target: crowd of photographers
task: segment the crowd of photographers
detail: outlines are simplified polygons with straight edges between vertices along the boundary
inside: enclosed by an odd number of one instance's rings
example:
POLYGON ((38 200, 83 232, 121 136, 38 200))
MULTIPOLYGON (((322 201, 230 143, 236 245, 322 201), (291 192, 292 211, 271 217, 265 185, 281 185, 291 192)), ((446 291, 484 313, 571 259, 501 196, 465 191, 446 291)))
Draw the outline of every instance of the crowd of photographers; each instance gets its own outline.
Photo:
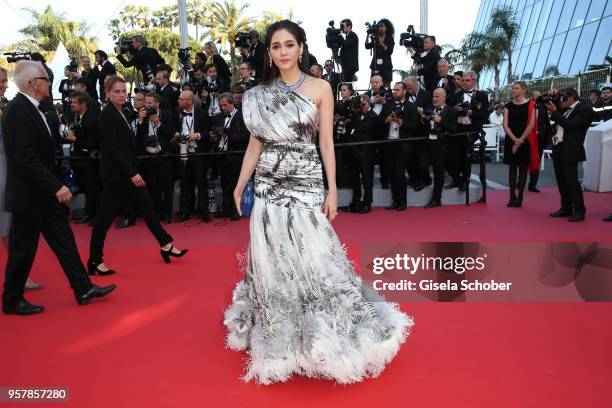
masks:
MULTIPOLYGON (((407 76, 402 82, 392 83, 394 41, 394 27, 387 18, 367 25, 366 47, 372 54, 369 91, 358 94, 352 84, 358 71, 359 39, 349 19, 344 19, 337 30, 332 20, 326 34, 326 42, 333 56, 321 66, 311 54, 311 75, 328 80, 336 96, 334 138, 337 144, 354 143, 349 147, 340 147, 336 150, 338 186, 353 188, 353 198, 345 211, 363 214, 370 212, 373 200, 374 168, 379 165, 381 188, 391 190, 389 210, 404 211, 407 207, 407 189, 419 191, 433 184, 433 192, 426 208, 441 207, 443 189, 466 190, 471 176, 471 164, 465 159, 486 123, 498 122, 502 129, 504 106, 489 99, 488 94, 476 89, 477 77, 473 72, 450 72, 449 63, 442 58, 434 36, 415 33, 412 27, 400 35, 399 44, 411 52, 418 76, 407 76), (445 173, 450 174, 450 182, 445 185, 445 173)), ((182 85, 170 81, 172 70, 156 49, 149 47, 141 34, 119 42, 114 50, 120 63, 139 71, 144 83, 134 87, 135 96, 123 109, 134 134, 134 142, 142 156, 141 169, 160 218, 166 223, 172 222, 174 187, 179 180, 179 209, 174 221, 184 221, 195 215, 210 223, 210 211, 216 212, 214 181, 220 179, 223 190, 222 217, 238 220, 232 195, 249 135, 243 121, 240 107, 243 93, 258 83, 262 76, 266 49, 256 30, 237 34, 236 45, 242 57, 238 69, 239 78, 232 78, 230 69, 212 41, 191 62, 188 50, 178 50, 183 70, 177 74, 182 85), (227 150, 228 154, 208 155, 227 150)), ((106 100, 104 92, 105 79, 117 73, 104 50, 94 52, 95 64, 86 55, 66 66, 59 88, 62 97, 60 116, 49 102, 46 114, 51 124, 57 124, 57 146, 70 145, 71 167, 75 183, 85 194, 85 212, 76 222, 90 222, 95 216, 101 192, 101 185, 96 157, 98 153, 97 117, 106 100)), ((538 111, 539 150, 550 144, 553 137, 545 97, 533 94, 538 111)), ((609 120, 611 100, 609 86, 600 94, 592 93, 590 102, 597 116, 609 120)), ((136 213, 127 200, 123 206, 124 219, 118 222, 119 228, 133 225, 136 213)), ((530 191, 537 191, 537 174, 534 170, 529 187, 530 191)))

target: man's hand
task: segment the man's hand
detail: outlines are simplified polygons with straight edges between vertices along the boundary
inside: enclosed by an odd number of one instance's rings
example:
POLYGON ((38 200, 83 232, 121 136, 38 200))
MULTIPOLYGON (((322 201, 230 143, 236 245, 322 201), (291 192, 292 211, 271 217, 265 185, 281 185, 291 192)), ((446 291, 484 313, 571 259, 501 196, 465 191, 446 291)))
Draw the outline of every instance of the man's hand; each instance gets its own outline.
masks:
POLYGON ((140 174, 137 174, 131 178, 132 183, 137 187, 145 187, 145 182, 143 179, 140 174))
POLYGON ((190 142, 192 142, 200 139, 201 137, 199 133, 191 133, 187 135, 187 140, 190 142))
POLYGON ((147 109, 143 108, 138 112, 138 119, 141 124, 144 120, 146 116, 146 110, 147 109))
POLYGON ((547 103, 545 105, 548 111, 552 113, 553 112, 557 111, 557 106, 551 102, 547 103))
POLYGON ((442 119, 440 115, 433 115, 431 118, 434 123, 440 123, 442 119))
POLYGON ((159 116, 155 114, 156 115, 151 115, 149 121, 155 126, 159 127, 161 124, 161 122, 159 116))
POLYGON ((70 191, 67 186, 62 186, 55 194, 56 198, 57 198, 59 203, 62 204, 66 204, 71 199, 72 195, 70 191))
POLYGON ((76 141, 76 137, 73 133, 69 133, 64 139, 64 141, 70 143, 74 143, 76 141))
POLYGON ((117 55, 121 55, 121 48, 119 46, 115 46, 114 50, 116 54, 117 55))

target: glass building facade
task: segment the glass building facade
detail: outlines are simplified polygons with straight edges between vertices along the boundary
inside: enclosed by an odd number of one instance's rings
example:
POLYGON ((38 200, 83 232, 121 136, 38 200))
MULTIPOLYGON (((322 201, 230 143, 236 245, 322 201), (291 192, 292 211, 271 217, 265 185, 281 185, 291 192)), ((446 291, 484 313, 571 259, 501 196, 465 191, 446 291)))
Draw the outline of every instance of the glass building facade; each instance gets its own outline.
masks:
MULTIPOLYGON (((612 37, 612 0, 482 0, 473 31, 483 32, 488 23, 492 11, 500 6, 509 5, 515 10, 515 16, 520 28, 514 48, 512 58, 513 76, 518 79, 528 80, 553 75, 577 74, 586 70, 589 65, 604 64, 606 56, 610 55, 610 49, 612 37)), ((485 89, 494 87, 493 72, 481 72, 480 87, 485 89)), ((507 82, 507 61, 503 63, 500 75, 501 86, 507 82)))

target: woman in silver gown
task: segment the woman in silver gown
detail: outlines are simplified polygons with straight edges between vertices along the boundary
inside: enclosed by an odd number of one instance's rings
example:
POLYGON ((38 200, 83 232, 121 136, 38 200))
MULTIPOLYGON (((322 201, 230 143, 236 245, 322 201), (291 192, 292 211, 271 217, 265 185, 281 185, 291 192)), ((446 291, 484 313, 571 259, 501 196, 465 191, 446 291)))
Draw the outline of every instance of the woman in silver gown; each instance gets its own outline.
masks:
POLYGON ((252 134, 233 197, 239 210, 240 197, 251 175, 255 171, 255 202, 250 218, 250 243, 246 259, 246 276, 234 289, 232 302, 223 316, 227 331, 226 345, 231 349, 248 351, 249 357, 245 381, 254 380, 263 385, 287 380, 294 374, 327 379, 346 384, 377 376, 397 353, 413 325, 413 319, 400 311, 397 304, 387 302, 358 278, 330 222, 337 214, 334 154, 332 136, 333 100, 331 89, 327 82, 307 76, 307 56, 304 52, 304 31, 294 23, 285 20, 271 25, 266 36, 267 53, 263 84, 245 92, 242 105, 245 124, 252 134), (325 201, 321 164, 315 144, 317 133, 329 188, 325 201))

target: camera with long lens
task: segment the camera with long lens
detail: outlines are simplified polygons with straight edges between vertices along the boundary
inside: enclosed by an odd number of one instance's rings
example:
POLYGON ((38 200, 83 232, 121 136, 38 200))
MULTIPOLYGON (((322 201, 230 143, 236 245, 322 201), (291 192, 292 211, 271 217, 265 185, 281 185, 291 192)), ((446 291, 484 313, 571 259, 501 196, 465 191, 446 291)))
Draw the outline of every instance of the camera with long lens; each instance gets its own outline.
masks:
POLYGON ((7 56, 7 63, 15 63, 21 60, 31 60, 31 53, 29 52, 8 52, 3 54, 3 55, 7 56))
POLYGON ((467 116, 469 110, 478 110, 482 109, 482 105, 480 102, 472 101, 465 101, 457 105, 458 106, 463 109, 456 114, 460 117, 464 117, 467 116))
POLYGON ((240 48, 249 48, 250 46, 250 33, 246 32, 239 32, 236 34, 235 41, 235 47, 240 48))
POLYGON ((122 54, 129 54, 133 55, 135 54, 137 50, 133 47, 132 42, 132 38, 120 38, 118 42, 114 43, 120 48, 122 54))
POLYGON ((391 112, 396 115, 401 115, 403 112, 403 108, 404 108, 402 104, 394 104, 392 107, 391 112))
POLYGON ((366 22, 365 25, 367 29, 366 31, 367 35, 372 36, 377 36, 379 32, 379 23, 376 21, 371 22, 373 23, 366 22))
POLYGON ((188 145, 189 143, 187 139, 188 133, 186 132, 176 132, 173 140, 177 143, 178 143, 179 149, 179 156, 181 161, 186 162, 188 158, 188 145))
POLYGON ((413 50, 415 55, 411 56, 416 63, 420 63, 420 53, 424 52, 424 40, 427 36, 426 34, 416 33, 413 25, 409 25, 406 32, 400 34, 400 40, 399 42, 400 46, 404 46, 413 50))
POLYGON ((332 19, 329 23, 329 27, 326 30, 326 34, 325 38, 327 47, 333 50, 338 50, 343 44, 344 40, 341 29, 335 28, 335 23, 332 19))
POLYGON ((178 51, 178 58, 179 62, 183 65, 185 65, 189 62, 190 58, 190 53, 191 47, 186 47, 188 48, 180 48, 178 51))
POLYGON ((558 107, 560 103, 565 101, 565 96, 560 94, 550 95, 545 94, 540 96, 536 99, 535 103, 540 106, 544 106, 549 103, 552 103, 558 107))
POLYGON ((136 93, 143 93, 145 94, 154 92, 156 88, 154 84, 150 83, 139 83, 134 89, 136 93))
POLYGON ((386 101, 387 102, 392 102, 393 100, 393 95, 391 90, 385 87, 380 87, 378 91, 372 90, 372 96, 379 96, 383 97, 386 101))

